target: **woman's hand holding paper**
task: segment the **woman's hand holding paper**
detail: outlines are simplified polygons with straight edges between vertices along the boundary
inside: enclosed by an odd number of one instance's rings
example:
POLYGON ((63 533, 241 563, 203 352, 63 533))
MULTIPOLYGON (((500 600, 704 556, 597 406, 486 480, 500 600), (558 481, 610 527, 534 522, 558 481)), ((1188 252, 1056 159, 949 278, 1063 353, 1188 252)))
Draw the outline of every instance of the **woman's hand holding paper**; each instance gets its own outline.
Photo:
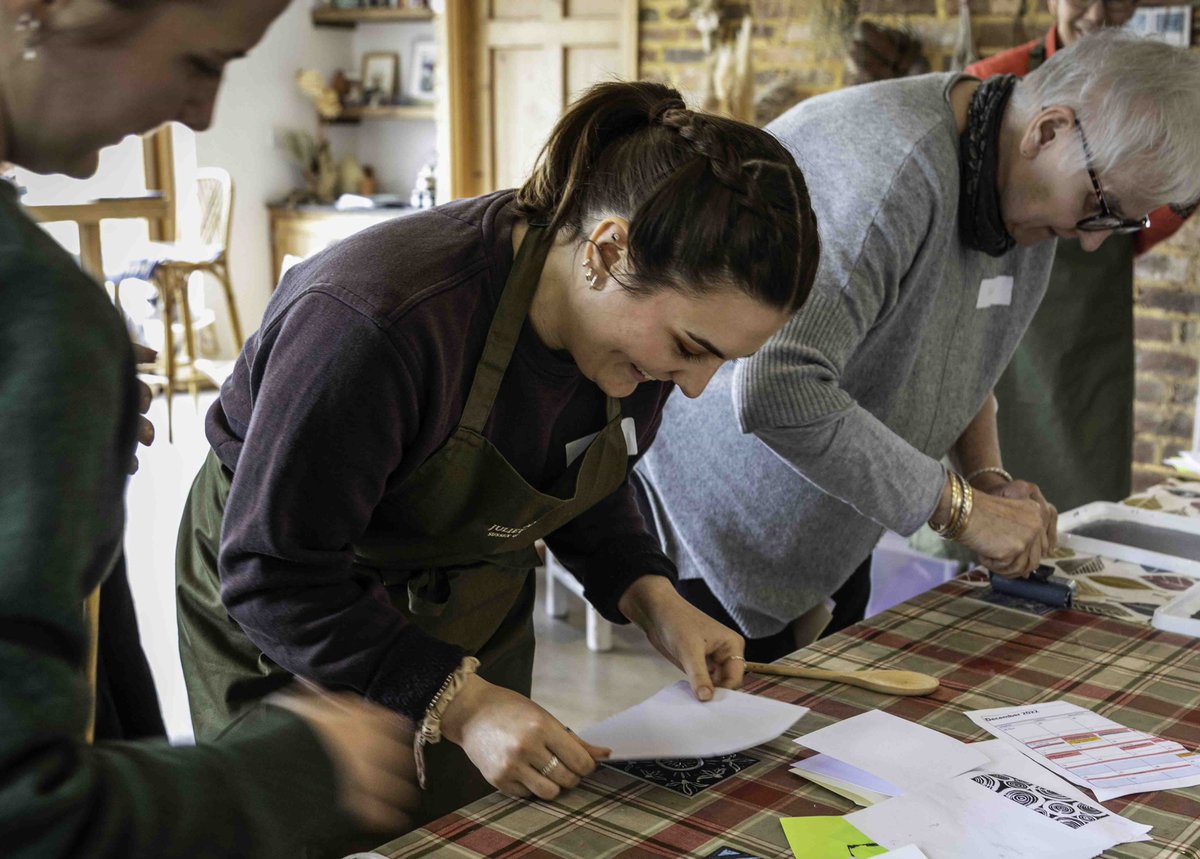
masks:
POLYGON ((706 615, 682 598, 669 580, 661 576, 649 575, 637 579, 626 591, 617 605, 624 615, 643 629, 652 645, 664 656, 685 673, 698 700, 705 701, 712 699, 714 685, 732 689, 741 688, 745 665, 744 656, 745 641, 741 635, 706 615))
POLYGON ((445 737, 461 746, 489 783, 510 796, 526 798, 532 795, 547 800, 555 798, 562 790, 577 786, 581 777, 593 773, 597 761, 608 756, 609 750, 588 744, 572 733, 548 712, 521 694, 490 683, 476 675, 471 675, 448 707, 442 721, 442 730, 445 737))

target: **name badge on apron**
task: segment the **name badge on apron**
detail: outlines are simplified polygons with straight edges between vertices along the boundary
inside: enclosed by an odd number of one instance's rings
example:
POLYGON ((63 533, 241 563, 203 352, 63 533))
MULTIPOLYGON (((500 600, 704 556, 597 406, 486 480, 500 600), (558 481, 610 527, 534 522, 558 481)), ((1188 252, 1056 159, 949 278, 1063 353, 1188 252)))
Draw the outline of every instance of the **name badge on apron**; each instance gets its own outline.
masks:
MULTIPOLYGON (((565 446, 566 466, 569 467, 587 448, 599 433, 593 433, 570 442, 565 446)), ((632 417, 624 417, 621 422, 621 428, 629 456, 637 456, 638 450, 635 422, 632 417)))

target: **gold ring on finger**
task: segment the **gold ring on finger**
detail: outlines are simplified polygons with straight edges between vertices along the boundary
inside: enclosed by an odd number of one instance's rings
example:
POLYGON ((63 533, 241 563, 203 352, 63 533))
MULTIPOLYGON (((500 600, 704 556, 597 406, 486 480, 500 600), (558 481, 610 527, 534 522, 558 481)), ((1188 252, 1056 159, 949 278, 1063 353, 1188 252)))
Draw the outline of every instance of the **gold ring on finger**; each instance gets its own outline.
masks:
POLYGON ((552 754, 548 763, 539 770, 539 774, 544 777, 548 777, 559 765, 560 761, 557 755, 552 754))

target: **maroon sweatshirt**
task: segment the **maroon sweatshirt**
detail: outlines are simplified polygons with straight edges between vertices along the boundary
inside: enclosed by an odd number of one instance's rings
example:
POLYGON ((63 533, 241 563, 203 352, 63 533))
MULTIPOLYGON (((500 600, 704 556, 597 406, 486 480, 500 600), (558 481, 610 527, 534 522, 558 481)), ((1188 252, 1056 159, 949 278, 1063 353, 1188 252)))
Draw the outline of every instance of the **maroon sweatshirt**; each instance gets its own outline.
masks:
MULTIPOLYGON (((249 339, 207 418, 206 434, 219 459, 235 473, 224 516, 219 562, 222 603, 262 652, 290 672, 334 688, 350 688, 409 717, 420 718, 447 675, 457 667, 463 652, 420 631, 391 606, 379 582, 354 565, 351 545, 368 530, 385 526, 390 510, 422 502, 399 491, 406 478, 447 441, 459 421, 500 295, 512 264, 513 193, 508 190, 395 219, 355 235, 290 270, 268 305, 261 328, 249 339)), ((604 427, 606 398, 565 353, 547 349, 526 322, 484 432, 489 440, 532 487, 545 490, 567 469, 565 445, 604 427)), ((546 539, 556 555, 584 584, 586 598, 610 621, 626 622, 615 605, 633 579, 649 573, 673 577, 676 570, 647 532, 629 483, 546 539)), ((671 383, 643 383, 622 404, 622 414, 634 419, 640 452, 654 439, 671 383)))

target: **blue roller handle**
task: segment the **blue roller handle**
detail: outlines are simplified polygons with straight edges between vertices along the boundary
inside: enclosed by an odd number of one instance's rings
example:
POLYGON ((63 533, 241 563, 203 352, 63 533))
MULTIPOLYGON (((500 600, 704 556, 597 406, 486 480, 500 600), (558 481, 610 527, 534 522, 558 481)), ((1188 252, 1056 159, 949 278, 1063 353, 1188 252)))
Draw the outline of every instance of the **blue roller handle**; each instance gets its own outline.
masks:
POLYGON ((994 592, 1033 601, 1056 608, 1071 608, 1076 583, 1072 581, 1057 581, 1050 579, 1055 569, 1046 565, 1041 565, 1026 579, 1010 579, 990 572, 990 582, 994 592))

